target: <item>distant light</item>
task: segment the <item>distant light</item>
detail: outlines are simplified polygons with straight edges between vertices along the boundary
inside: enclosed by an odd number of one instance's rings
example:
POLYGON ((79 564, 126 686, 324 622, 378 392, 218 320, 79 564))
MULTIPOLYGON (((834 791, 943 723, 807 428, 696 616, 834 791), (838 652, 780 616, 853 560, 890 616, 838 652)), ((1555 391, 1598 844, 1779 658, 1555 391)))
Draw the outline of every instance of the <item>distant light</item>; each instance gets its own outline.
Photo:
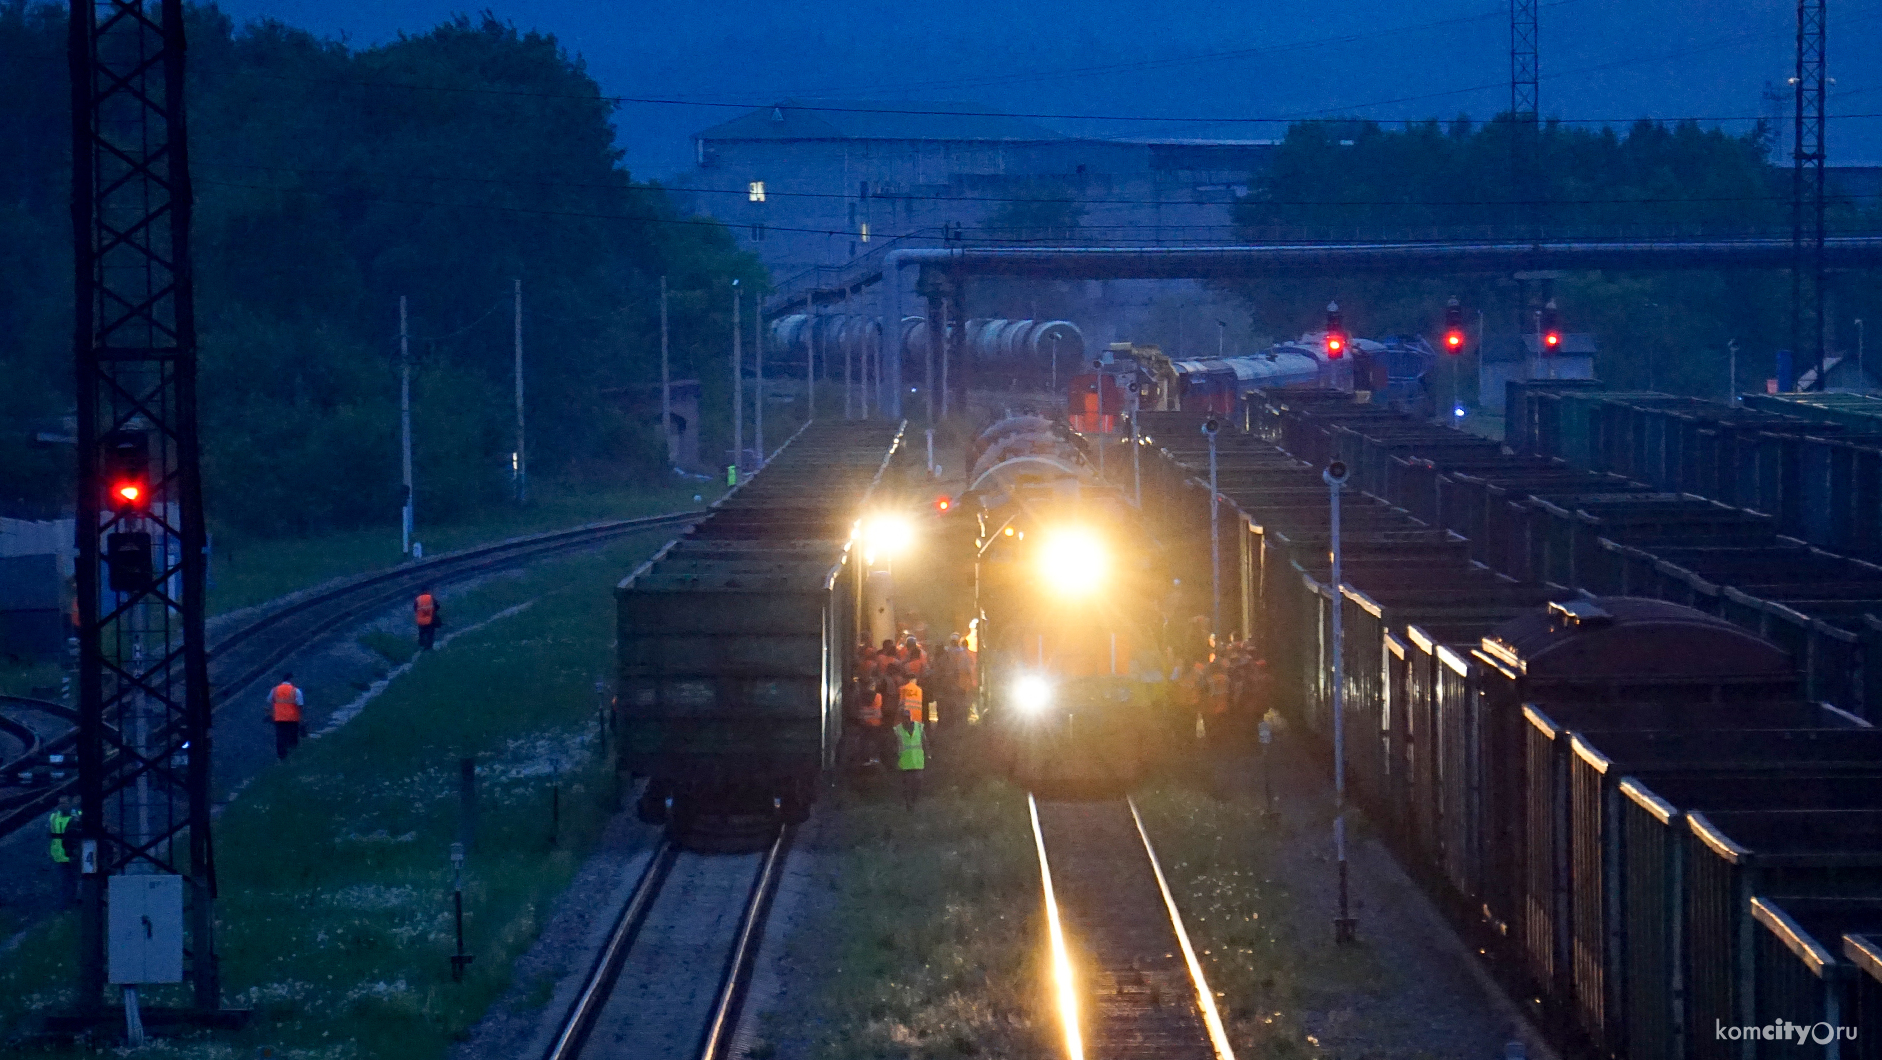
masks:
POLYGON ((937 511, 942 512, 948 511, 952 505, 951 499, 946 496, 941 496, 936 499, 935 504, 937 511))
POLYGON ((1011 537, 1015 535, 1015 531, 1013 527, 1009 526, 1003 530, 1004 537, 1005 536, 1011 537))
POLYGON ((1544 337, 1544 341, 1546 345, 1553 347, 1559 345, 1561 338, 1560 334, 1555 332, 1549 332, 1544 337))
POLYGON ((766 191, 764 181, 751 181, 748 186, 748 201, 753 202, 762 202, 766 201, 766 191))
POLYGON ((1454 407, 1453 412, 1454 416, 1458 418, 1462 418, 1466 416, 1466 407, 1459 405, 1454 407))
POLYGON ((866 243, 870 241, 870 227, 868 222, 861 222, 859 230, 860 241, 866 243))

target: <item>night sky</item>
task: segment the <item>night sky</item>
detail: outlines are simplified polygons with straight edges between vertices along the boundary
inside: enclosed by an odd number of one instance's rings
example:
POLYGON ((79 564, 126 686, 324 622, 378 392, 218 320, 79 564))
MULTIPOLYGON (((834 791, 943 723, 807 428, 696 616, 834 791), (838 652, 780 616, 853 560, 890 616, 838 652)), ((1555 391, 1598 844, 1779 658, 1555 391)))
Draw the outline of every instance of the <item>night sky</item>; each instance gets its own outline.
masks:
MULTIPOLYGON (((507 0, 490 10, 521 28, 547 31, 582 57, 606 94, 695 103, 766 104, 785 97, 905 100, 970 100, 1015 112, 1131 119, 1041 118, 1043 124, 1083 135, 1266 138, 1281 135, 1283 123, 1184 121, 1180 118, 1282 118, 1346 113, 1390 120, 1493 114, 1509 102, 1507 6, 1500 0, 1349 0, 1343 3, 1170 4, 1164 0, 1088 0, 1082 3, 975 0, 916 5, 834 0, 815 4, 745 0, 698 3, 507 0)), ((1794 61, 1795 6, 1782 0, 1541 0, 1542 112, 1566 120, 1695 117, 1727 119, 1734 130, 1775 111, 1762 97, 1767 83, 1786 93, 1794 61)), ((1882 2, 1830 6, 1830 112, 1831 164, 1882 160, 1882 72, 1859 60, 1882 46, 1882 2)), ((466 7, 441 0, 222 0, 238 19, 270 17, 362 45, 425 29, 466 7)), ((637 177, 663 177, 690 163, 690 134, 740 112, 726 107, 626 102, 617 117, 627 163, 637 177)))

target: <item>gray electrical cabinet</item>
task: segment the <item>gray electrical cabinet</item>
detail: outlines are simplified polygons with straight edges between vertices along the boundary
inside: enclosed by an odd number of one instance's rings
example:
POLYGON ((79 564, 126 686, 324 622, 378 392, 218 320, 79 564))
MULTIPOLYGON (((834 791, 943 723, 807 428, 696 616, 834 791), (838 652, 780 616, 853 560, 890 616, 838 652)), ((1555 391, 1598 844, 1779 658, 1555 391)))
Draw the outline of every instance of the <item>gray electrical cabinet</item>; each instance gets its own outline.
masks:
POLYGON ((114 984, 176 983, 183 980, 183 877, 176 875, 118 875, 108 877, 108 923, 107 927, 109 979, 114 984))

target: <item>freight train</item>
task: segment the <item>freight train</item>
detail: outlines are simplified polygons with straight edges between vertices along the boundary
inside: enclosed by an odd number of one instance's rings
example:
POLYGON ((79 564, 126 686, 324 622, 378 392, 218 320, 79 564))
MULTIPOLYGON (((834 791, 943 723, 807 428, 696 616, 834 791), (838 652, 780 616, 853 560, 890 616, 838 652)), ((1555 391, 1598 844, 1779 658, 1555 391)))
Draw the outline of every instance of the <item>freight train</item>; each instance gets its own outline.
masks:
MULTIPOLYGON (((1431 889, 1496 972, 1574 1052, 1656 1060, 1777 1056, 1755 1029, 1783 1022, 1813 1028, 1809 1056, 1850 1056, 1882 1028, 1882 739, 1867 640, 1842 628, 1882 629, 1882 569, 1783 533, 1875 518, 1882 461, 1864 463, 1861 444, 1810 449, 1815 430, 1850 410, 1794 401, 1756 414, 1664 395, 1606 394, 1588 384, 1514 392, 1511 447, 1323 390, 1257 392, 1246 407, 1250 431, 1217 439, 1224 551, 1225 613, 1279 674, 1279 705, 1297 738, 1325 748, 1334 735, 1332 613, 1342 615, 1340 714, 1349 788, 1402 862, 1431 889), (1328 567, 1330 499, 1320 473, 1333 460, 1352 469, 1341 503, 1343 579, 1332 585, 1328 567), (1728 484, 1752 509, 1696 495, 1728 484), (1794 511, 1809 496, 1828 514, 1794 511), (1822 451, 1821 468, 1796 455, 1822 451)), ((1208 532, 1207 453, 1193 413, 1143 415, 1157 459, 1145 461, 1145 504, 1165 534, 1201 544, 1208 532)))
POLYGON ((618 677, 613 719, 618 770, 647 779, 637 806, 643 820, 671 825, 678 834, 745 823, 805 819, 823 773, 833 767, 842 728, 843 676, 850 671, 858 631, 868 627, 863 603, 867 576, 858 544, 859 526, 871 504, 893 504, 900 485, 897 458, 906 454, 900 425, 843 422, 807 426, 766 465, 713 504, 709 514, 617 585, 618 677))

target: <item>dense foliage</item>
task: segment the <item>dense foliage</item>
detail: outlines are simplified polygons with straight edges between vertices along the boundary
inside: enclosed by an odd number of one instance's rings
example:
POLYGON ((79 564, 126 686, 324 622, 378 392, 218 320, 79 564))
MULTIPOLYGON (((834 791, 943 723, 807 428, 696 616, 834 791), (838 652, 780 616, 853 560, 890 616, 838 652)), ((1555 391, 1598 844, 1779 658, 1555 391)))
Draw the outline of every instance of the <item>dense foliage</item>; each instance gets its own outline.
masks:
MULTIPOLYGON (((1322 239, 1733 236, 1790 234, 1790 173, 1772 165, 1764 129, 1740 137, 1690 124, 1637 123, 1623 132, 1548 124, 1537 133, 1533 167, 1521 171, 1512 163, 1511 124, 1458 121, 1389 129, 1362 121, 1296 124, 1235 214, 1243 239, 1322 239)), ((1571 273, 1552 282, 1565 331, 1592 333, 1600 344, 1596 373, 1613 384, 1723 397, 1729 382, 1728 344, 1737 343, 1739 387, 1753 387, 1772 374, 1775 349, 1789 345, 1790 279, 1786 273, 1707 270, 1664 274, 1571 273)), ((1413 332, 1436 336, 1447 297, 1462 297, 1474 345, 1479 311, 1490 340, 1514 341, 1520 291, 1508 277, 1430 276, 1268 282, 1236 288, 1253 304, 1254 330, 1287 337, 1320 327, 1325 302, 1339 300, 1349 328, 1362 335, 1413 332)), ((1882 311, 1868 275, 1832 274, 1826 310, 1832 351, 1857 352, 1854 319, 1882 311)), ((1847 202, 1834 202, 1828 219, 1835 230, 1873 226, 1874 218, 1847 202)), ((1474 348, 1461 377, 1474 372, 1474 348)))
MULTIPOLYGON (((674 377, 703 377, 711 408, 730 323, 729 281, 763 287, 763 270, 715 222, 679 215, 658 188, 633 182, 620 165, 609 101, 555 38, 461 16, 427 33, 360 50, 270 21, 239 27, 212 5, 189 9, 190 145, 197 192, 195 242, 202 363, 203 439, 212 520, 252 531, 314 530, 395 519, 398 476, 398 302, 408 297, 414 363, 414 431, 420 511, 433 519, 462 513, 506 494, 514 430, 511 284, 522 280, 531 475, 633 481, 666 473, 656 419, 634 409, 658 380, 658 277, 670 278, 674 377)), ((0 462, 8 466, 0 501, 16 508, 57 503, 70 448, 22 448, 26 436, 70 410, 69 135, 62 6, 0 0, 0 141, 10 145, 0 156, 0 353, 10 380, 0 398, 0 462)))

